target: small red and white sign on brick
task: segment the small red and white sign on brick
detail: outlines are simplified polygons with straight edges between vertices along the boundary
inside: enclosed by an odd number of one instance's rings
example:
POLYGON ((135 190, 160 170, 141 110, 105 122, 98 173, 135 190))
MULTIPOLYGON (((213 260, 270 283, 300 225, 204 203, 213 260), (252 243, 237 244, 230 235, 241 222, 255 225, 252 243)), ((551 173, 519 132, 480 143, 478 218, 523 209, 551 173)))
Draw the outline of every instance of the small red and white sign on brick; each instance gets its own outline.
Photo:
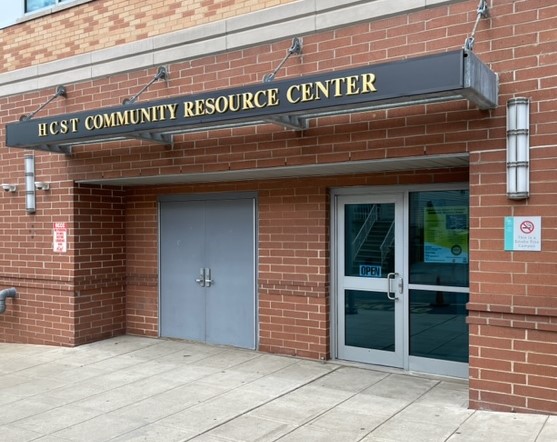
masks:
POLYGON ((53 251, 59 253, 65 253, 67 250, 67 228, 66 223, 62 222, 55 222, 53 226, 53 251))

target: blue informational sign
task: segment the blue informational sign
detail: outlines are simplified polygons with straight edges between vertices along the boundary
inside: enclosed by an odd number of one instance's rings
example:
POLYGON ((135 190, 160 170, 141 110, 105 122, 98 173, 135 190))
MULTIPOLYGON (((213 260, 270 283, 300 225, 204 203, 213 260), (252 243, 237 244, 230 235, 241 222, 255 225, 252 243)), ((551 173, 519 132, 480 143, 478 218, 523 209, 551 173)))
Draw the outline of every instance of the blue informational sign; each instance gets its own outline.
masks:
POLYGON ((379 278, 381 277, 381 266, 373 265, 360 265, 360 277, 379 278))

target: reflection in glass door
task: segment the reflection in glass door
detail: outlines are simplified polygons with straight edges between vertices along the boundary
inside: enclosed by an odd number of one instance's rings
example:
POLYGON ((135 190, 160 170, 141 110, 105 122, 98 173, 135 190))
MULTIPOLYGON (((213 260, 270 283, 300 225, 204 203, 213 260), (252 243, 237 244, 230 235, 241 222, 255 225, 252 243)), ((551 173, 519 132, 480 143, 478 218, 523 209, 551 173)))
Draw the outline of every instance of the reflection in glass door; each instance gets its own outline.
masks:
POLYGON ((408 315, 409 331, 409 368, 418 371, 463 377, 468 377, 468 333, 466 304, 469 298, 469 195, 467 189, 418 191, 409 193, 408 265, 409 311, 408 315))
POLYGON ((338 323, 339 329, 338 356, 342 359, 400 367, 403 367, 403 311, 405 303, 402 270, 402 254, 400 249, 402 242, 402 195, 365 196, 359 197, 351 196, 339 197, 337 232, 339 255, 338 295, 339 301, 338 323))

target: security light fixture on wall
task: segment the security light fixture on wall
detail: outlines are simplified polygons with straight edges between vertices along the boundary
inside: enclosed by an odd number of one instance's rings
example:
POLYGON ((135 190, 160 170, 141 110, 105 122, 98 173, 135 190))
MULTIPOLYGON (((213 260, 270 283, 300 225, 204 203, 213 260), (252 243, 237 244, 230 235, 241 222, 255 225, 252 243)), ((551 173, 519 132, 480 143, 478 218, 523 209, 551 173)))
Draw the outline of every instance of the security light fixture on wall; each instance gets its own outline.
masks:
POLYGON ((17 191, 17 185, 13 184, 2 183, 1 185, 3 190, 6 192, 10 192, 13 193, 17 191))
POLYGON ((507 103, 507 198, 514 200, 528 199, 529 195, 529 116, 530 104, 528 98, 518 97, 509 100, 507 103))
POLYGON ((39 190, 46 191, 50 190, 50 183, 39 181, 35 181, 34 185, 36 190, 39 190))

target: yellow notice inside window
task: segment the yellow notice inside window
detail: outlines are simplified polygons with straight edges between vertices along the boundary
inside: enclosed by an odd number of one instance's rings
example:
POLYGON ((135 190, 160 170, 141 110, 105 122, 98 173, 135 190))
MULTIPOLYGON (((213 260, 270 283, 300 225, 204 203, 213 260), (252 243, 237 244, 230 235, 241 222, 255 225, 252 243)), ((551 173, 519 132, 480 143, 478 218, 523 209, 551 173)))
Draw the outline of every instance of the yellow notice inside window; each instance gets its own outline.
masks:
POLYGON ((440 207, 428 206, 424 208, 424 262, 429 263, 450 263, 467 264, 469 260, 469 239, 468 216, 468 208, 460 206, 450 207, 440 207))

